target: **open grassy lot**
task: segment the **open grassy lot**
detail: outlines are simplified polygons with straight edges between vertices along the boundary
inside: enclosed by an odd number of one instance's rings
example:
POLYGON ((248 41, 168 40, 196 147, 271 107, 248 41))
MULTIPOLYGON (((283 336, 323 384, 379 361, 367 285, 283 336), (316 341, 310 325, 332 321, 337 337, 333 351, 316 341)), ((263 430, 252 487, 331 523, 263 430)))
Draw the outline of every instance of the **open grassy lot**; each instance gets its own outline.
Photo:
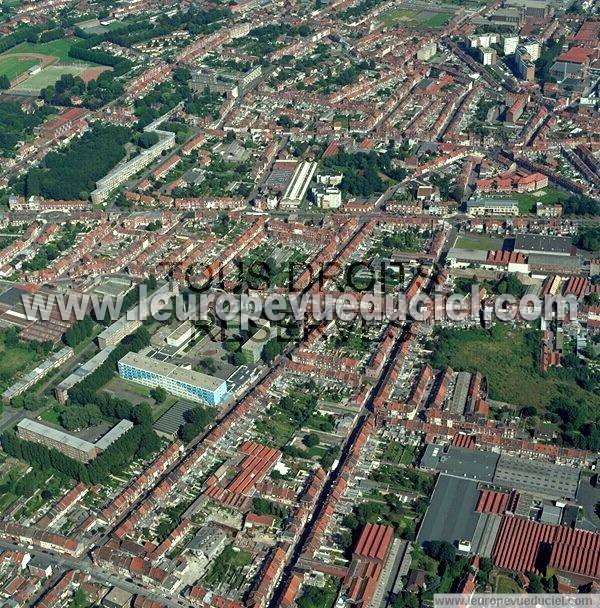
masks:
POLYGON ((417 13, 418 12, 414 10, 401 8, 395 8, 383 14, 380 19, 384 24, 386 26, 392 26, 398 24, 412 22, 417 13))
POLYGON ((519 193, 515 195, 516 200, 518 201, 520 213, 525 214, 535 212, 536 205, 538 202, 546 204, 552 204, 559 203, 567 199, 568 195, 564 192, 552 187, 548 187, 543 190, 533 193, 519 193))
POLYGON ((453 247, 464 249, 489 251, 487 250, 497 250, 503 247, 503 239, 474 235, 459 235, 453 247))
POLYGON ((71 74, 74 76, 79 76, 87 69, 86 66, 81 66, 69 65, 61 66, 53 65, 45 68, 39 73, 32 76, 23 82, 14 89, 24 91, 38 92, 42 89, 48 86, 53 85, 60 79, 63 74, 71 74))
POLYGON ((210 585, 215 585, 227 583, 234 588, 239 587, 244 581, 244 576, 241 570, 252 563, 252 553, 242 550, 234 550, 230 544, 214 560, 211 569, 205 577, 204 582, 210 585))
POLYGON ((36 43, 24 42, 10 49, 10 54, 19 53, 35 53, 54 56, 58 58, 61 63, 81 63, 80 61, 72 58, 68 55, 70 48, 78 39, 74 38, 66 38, 43 43, 36 43))
POLYGON ((4 390, 7 387, 14 381, 17 374, 24 373, 33 367, 38 358, 34 350, 23 343, 12 344, 8 345, 4 339, 4 334, 0 333, 0 389, 4 390))
POLYGON ((0 56, 0 75, 4 75, 11 81, 18 77, 32 67, 38 64, 40 62, 35 59, 24 59, 12 56, 0 56))
POLYGON ((435 13, 430 16, 425 17, 424 13, 420 13, 419 17, 423 26, 431 28, 442 27, 448 23, 452 16, 450 13, 435 13))
POLYGON ((520 406, 532 405, 540 409, 545 409, 554 397, 564 397, 573 402, 584 402, 590 411, 600 412, 600 396, 583 389, 572 379, 558 378, 553 371, 543 375, 539 372, 536 357, 539 347, 539 333, 532 330, 515 329, 508 324, 498 323, 491 332, 476 329, 444 331, 431 357, 432 366, 439 368, 448 365, 456 371, 479 371, 487 377, 489 385, 489 395, 493 399, 510 403, 520 406))
POLYGON ((441 13, 430 11, 415 10, 408 8, 398 7, 386 12, 380 17, 380 21, 386 26, 403 25, 403 24, 415 27, 421 27, 432 28, 441 27, 448 23, 452 16, 451 13, 441 13))
POLYGON ((500 594, 518 594, 523 593, 523 591, 516 581, 508 575, 498 574, 496 578, 494 592, 500 594))
POLYGON ((57 403, 51 407, 44 410, 40 415, 43 420, 58 427, 61 426, 59 418, 61 413, 65 410, 65 406, 57 403))

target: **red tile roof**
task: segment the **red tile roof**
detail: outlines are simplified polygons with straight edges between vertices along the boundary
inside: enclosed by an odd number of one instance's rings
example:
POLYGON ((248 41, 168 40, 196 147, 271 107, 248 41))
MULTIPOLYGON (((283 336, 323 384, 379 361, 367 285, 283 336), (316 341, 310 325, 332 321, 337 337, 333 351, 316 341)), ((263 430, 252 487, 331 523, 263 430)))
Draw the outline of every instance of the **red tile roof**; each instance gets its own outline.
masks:
POLYGON ((482 513, 503 514, 506 508, 508 502, 509 496, 508 494, 487 490, 481 490, 480 496, 476 507, 476 511, 482 513))
POLYGON ((575 63, 585 63, 589 57, 593 53, 593 49, 590 49, 578 47, 573 47, 560 55, 557 59, 557 61, 575 63))
POLYGON ((354 551, 355 555, 380 561, 384 560, 391 545, 393 538, 393 527, 367 523, 360 536, 354 551))
POLYGON ((541 523, 513 516, 504 516, 492 553, 494 564, 500 568, 522 572, 533 571, 543 572, 547 567, 566 572, 598 579, 600 575, 600 534, 581 530, 541 523))

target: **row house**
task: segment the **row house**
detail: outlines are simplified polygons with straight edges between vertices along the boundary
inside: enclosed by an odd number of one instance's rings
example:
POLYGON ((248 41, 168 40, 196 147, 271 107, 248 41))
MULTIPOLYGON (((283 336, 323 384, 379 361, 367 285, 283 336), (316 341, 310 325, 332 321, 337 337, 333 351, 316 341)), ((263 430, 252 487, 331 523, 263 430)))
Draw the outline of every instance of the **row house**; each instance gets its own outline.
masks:
POLYGON ((108 524, 112 523, 128 509, 142 494, 148 490, 157 479, 163 475, 167 468, 176 462, 183 450, 183 446, 179 441, 175 441, 165 448, 145 470, 129 485, 106 506, 98 515, 98 519, 108 524))
POLYGON ((0 522, 0 536, 8 540, 14 539, 26 545, 31 544, 42 548, 77 557, 81 555, 85 548, 82 542, 75 539, 66 537, 59 534, 47 532, 31 525, 25 526, 9 521, 0 522))

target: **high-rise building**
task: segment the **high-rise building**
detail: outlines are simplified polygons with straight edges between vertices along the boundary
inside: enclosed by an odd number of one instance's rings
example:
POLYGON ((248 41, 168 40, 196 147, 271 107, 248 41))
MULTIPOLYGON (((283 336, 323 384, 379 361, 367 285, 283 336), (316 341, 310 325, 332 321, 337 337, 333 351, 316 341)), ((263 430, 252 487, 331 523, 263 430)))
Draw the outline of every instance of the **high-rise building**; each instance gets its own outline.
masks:
POLYGON ((213 406, 218 405, 228 398, 226 380, 181 367, 165 361, 158 361, 150 357, 130 352, 123 357, 118 363, 119 374, 124 379, 154 388, 161 387, 171 394, 197 402, 206 403, 213 406))

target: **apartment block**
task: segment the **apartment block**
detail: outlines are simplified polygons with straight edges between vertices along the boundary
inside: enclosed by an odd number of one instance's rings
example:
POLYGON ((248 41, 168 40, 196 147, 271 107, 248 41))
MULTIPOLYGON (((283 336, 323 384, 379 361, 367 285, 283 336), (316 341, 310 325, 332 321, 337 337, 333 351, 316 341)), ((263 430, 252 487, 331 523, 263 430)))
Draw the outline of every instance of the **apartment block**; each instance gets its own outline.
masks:
POLYGON ((181 367, 165 361, 159 361, 137 353, 128 353, 118 363, 119 373, 122 378, 140 384, 151 387, 161 387, 171 394, 197 402, 215 406, 226 400, 228 396, 226 381, 219 378, 181 367))

